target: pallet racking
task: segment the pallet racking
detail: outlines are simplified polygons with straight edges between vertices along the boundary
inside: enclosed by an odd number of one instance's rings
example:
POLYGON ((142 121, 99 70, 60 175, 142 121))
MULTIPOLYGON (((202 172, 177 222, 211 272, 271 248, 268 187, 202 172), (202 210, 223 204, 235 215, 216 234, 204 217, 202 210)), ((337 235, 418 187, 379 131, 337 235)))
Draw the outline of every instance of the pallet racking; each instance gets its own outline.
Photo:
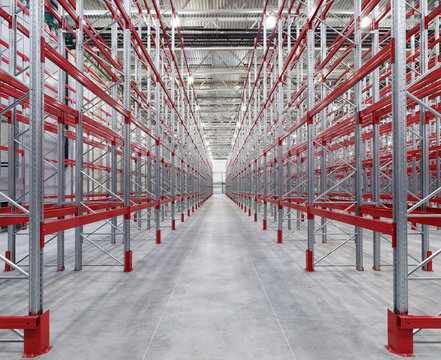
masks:
MULTIPOLYGON (((0 212, 0 225, 8 228, 8 250, 0 258, 5 264, 5 275, 0 278, 4 283, 29 279, 29 313, 25 316, 0 316, 0 329, 12 329, 23 340, 25 357, 32 357, 49 351, 49 310, 45 310, 43 300, 44 246, 56 238, 58 271, 65 270, 65 230, 75 229, 75 271, 81 271, 85 265, 104 266, 83 263, 83 242, 89 243, 111 258, 112 263, 105 266, 121 266, 125 272, 132 272, 131 234, 140 233, 159 244, 163 241, 161 233, 164 229, 177 230, 176 217, 182 222, 212 195, 212 167, 204 139, 204 134, 183 42, 177 21, 171 21, 170 29, 165 27, 158 1, 103 1, 107 12, 101 16, 106 25, 99 29, 94 26, 99 19, 90 20, 86 15, 84 0, 36 1, 22 3, 12 0, 0 10, 0 37, 1 57, 0 74, 1 118, 7 120, 8 143, 0 149, 8 154, 8 187, 0 195, 7 204, 0 212), (19 260, 16 255, 16 237, 23 227, 28 228, 29 254, 19 260), (93 238, 107 235, 109 244, 121 243, 123 257, 114 256, 93 238), (103 37, 103 29, 112 31, 108 42, 103 37), (84 225, 89 225, 87 234, 84 225)), ((174 1, 170 2, 175 20, 174 1)))
POLYGON ((338 1, 312 1, 278 0, 278 14, 267 14, 265 1, 237 120, 239 124, 231 147, 227 171, 228 196, 257 222, 261 217, 263 230, 275 228, 277 243, 281 243, 306 226, 306 271, 312 272, 319 266, 346 266, 346 264, 330 264, 323 261, 348 242, 355 242, 355 269, 364 271, 364 230, 373 231, 373 270, 381 270, 381 242, 387 241, 393 247, 393 309, 388 311, 388 350, 403 355, 412 355, 414 329, 441 328, 441 316, 408 316, 408 282, 416 270, 432 271, 432 259, 441 253, 441 249, 432 252, 429 237, 429 227, 440 227, 439 195, 441 191, 439 149, 440 143, 440 122, 439 91, 441 70, 439 47, 440 37, 439 18, 441 7, 438 1, 354 1, 353 16, 343 17, 333 11, 340 5, 338 1), (339 244, 319 259, 315 259, 315 241, 318 236, 326 244, 332 228, 345 237, 339 244), (408 265, 408 229, 417 230, 421 241, 421 257, 413 267, 408 265), (353 231, 342 231, 342 224, 353 226, 353 231), (264 39, 263 48, 257 45, 261 31, 264 39))

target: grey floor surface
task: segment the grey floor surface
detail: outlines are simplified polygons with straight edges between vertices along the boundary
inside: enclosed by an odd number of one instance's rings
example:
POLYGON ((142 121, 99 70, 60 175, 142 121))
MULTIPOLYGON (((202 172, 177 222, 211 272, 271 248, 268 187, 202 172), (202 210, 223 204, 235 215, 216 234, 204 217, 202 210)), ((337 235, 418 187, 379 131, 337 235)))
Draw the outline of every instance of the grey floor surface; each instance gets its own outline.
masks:
MULTIPOLYGON (((392 301, 392 268, 385 266, 381 272, 371 271, 371 235, 366 231, 365 272, 356 272, 353 267, 323 267, 312 273, 304 272, 304 229, 291 234, 282 245, 275 244, 275 230, 261 231, 261 223, 254 223, 226 197, 213 197, 175 232, 166 232, 163 245, 156 245, 152 239, 143 233, 133 234, 134 272, 127 274, 117 267, 86 267, 80 272, 73 272, 73 232, 66 232, 67 263, 65 272, 57 273, 52 266, 45 269, 45 307, 51 310, 51 341, 54 347, 42 360, 84 359, 177 360, 233 360, 260 359, 264 360, 363 359, 400 359, 386 351, 386 311, 392 301)), ((439 282, 414 281, 410 290, 410 308, 415 313, 435 314, 441 308, 439 282)), ((25 285, 0 280, 0 315, 26 314, 25 285)), ((441 359, 441 344, 415 344, 416 359, 441 359)), ((348 244, 322 263, 353 263, 353 244, 348 244)), ((0 359, 21 359, 22 344, 0 344, 0 359)), ((85 263, 109 263, 107 257, 96 253, 94 248, 85 244, 85 263)), ((425 331, 417 335, 416 340, 432 341, 441 340, 439 331, 425 331)), ((55 244, 47 244, 45 261, 49 264, 55 261, 55 244)), ((339 244, 331 241, 328 245, 317 243, 317 257, 339 244)), ((121 244, 112 249, 105 238, 100 240, 116 257, 121 255, 121 244)), ((384 261, 390 264, 391 251, 385 242, 384 261)), ((0 338, 12 338, 13 334, 0 329, 0 338)), ((5 239, 3 233, 0 241, 3 252, 5 239)))

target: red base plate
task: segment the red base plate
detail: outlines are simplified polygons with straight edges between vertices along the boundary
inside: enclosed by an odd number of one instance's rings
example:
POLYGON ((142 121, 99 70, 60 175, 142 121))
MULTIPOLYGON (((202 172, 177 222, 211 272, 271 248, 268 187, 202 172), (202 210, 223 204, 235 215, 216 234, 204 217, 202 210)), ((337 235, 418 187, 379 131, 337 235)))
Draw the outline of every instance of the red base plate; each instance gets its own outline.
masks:
POLYGON ((125 259, 124 272, 131 272, 133 271, 132 262, 132 250, 125 252, 125 259))
POLYGON ((404 357, 414 357, 416 356, 412 353, 408 354, 407 353, 405 354, 399 353, 393 350, 393 348, 388 345, 384 345, 385 348, 390 352, 397 355, 404 357))
POLYGON ((38 317, 38 324, 37 328, 33 329, 24 329, 24 353, 23 358, 33 358, 46 353, 50 351, 52 347, 49 342, 49 310, 48 310, 38 317))
POLYGON ((313 266, 313 255, 312 251, 306 250, 306 264, 305 271, 309 272, 313 272, 314 271, 313 266))

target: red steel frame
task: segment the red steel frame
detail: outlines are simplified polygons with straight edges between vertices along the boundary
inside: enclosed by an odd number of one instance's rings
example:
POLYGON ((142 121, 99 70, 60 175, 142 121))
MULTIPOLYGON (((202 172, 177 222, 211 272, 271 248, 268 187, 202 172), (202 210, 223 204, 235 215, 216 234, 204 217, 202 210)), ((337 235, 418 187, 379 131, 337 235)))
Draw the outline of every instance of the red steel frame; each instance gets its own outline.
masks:
MULTIPOLYGON (((184 222, 184 208, 188 207, 188 216, 211 196, 212 168, 206 147, 198 108, 193 86, 186 88, 184 70, 190 75, 182 38, 178 27, 182 61, 185 60, 186 69, 180 66, 175 51, 175 44, 170 42, 156 0, 136 2, 138 13, 130 13, 130 1, 106 1, 116 32, 124 35, 123 48, 129 55, 121 62, 111 44, 106 43, 101 34, 83 13, 82 3, 60 0, 57 8, 47 1, 43 5, 53 22, 39 24, 44 32, 41 42, 41 61, 45 76, 44 103, 44 134, 58 137, 58 142, 80 143, 87 148, 87 159, 92 152, 91 162, 75 156, 55 159, 45 156, 44 161, 58 170, 63 181, 68 168, 77 171, 76 182, 93 188, 84 195, 76 193, 59 195, 43 194, 40 201, 44 210, 40 230, 40 248, 45 248, 45 237, 55 233, 59 239, 65 230, 96 223, 99 229, 104 221, 116 228, 118 218, 123 219, 124 253, 124 271, 132 271, 132 252, 130 248, 130 222, 135 222, 141 232, 141 220, 147 216, 147 230, 150 229, 150 209, 154 209, 157 223, 156 242, 161 244, 161 231, 159 225, 171 211, 171 229, 176 230, 175 207, 180 207, 184 222), (120 175, 124 177, 124 188, 112 187, 111 191, 104 185, 120 175), (68 32, 72 41, 81 41, 74 51, 65 44, 68 32), (108 166, 96 150, 115 159, 112 165, 108 166), (143 26, 148 29, 148 48, 143 43, 143 26), (152 26, 156 26, 156 38, 149 32, 152 26), (157 92, 153 98, 151 91, 155 86, 157 92), (135 73, 130 65, 134 57, 135 73), (118 165, 118 158, 123 160, 123 167, 118 165), (102 183, 96 180, 101 176, 106 180, 102 183), (155 47, 155 53, 150 48, 151 42, 155 47)), ((30 124, 29 109, 29 79, 33 74, 26 67, 30 57, 9 44, 11 34, 1 38, 0 46, 9 49, 9 58, 2 57, 3 64, 0 68, 0 85, 1 109, 10 124, 24 129, 30 124), (22 59, 14 72, 5 69, 16 57, 22 59)), ((24 329, 25 356, 36 356, 49 350, 49 310, 35 316, 0 316, 0 329, 24 329)), ((0 226, 8 226, 14 237, 18 223, 27 226, 31 213, 25 198, 17 200, 12 196, 9 206, 1 209, 0 226)), ((0 8, 0 18, 25 45, 32 32, 27 28, 31 12, 27 9, 14 12, 15 4, 11 0, 12 8, 0 8)), ((21 137, 16 148, 1 147, 10 153, 22 155, 22 164, 27 166, 28 152, 21 137)), ((12 248, 6 252, 5 270, 19 269, 12 248)), ((59 271, 64 270, 64 239, 58 246, 58 252, 62 244, 59 271)), ((76 253, 76 270, 82 270, 81 253, 76 253)), ((32 179, 24 178, 25 185, 32 179)))
MULTIPOLYGON (((406 142, 407 172, 412 182, 407 193, 408 207, 407 222, 421 230, 423 247, 420 263, 409 275, 417 269, 432 271, 432 260, 439 252, 429 251, 428 226, 441 226, 439 190, 440 186, 440 89, 439 18, 441 6, 433 4, 429 10, 427 1, 413 3, 414 9, 407 7, 405 16, 399 15, 400 2, 389 2, 383 6, 378 0, 354 1, 354 16, 345 18, 347 24, 337 29, 332 23, 334 9, 339 9, 339 1, 283 1, 279 2, 276 25, 268 37, 265 27, 263 50, 256 45, 267 16, 265 4, 237 118, 238 128, 231 149, 227 169, 227 195, 250 216, 254 209, 254 222, 262 215, 263 230, 271 229, 267 214, 267 206, 271 206, 277 230, 277 244, 292 234, 292 215, 297 213, 297 228, 308 225, 305 271, 315 271, 314 266, 354 237, 356 248, 356 270, 363 270, 363 229, 374 231, 374 270, 380 270, 379 239, 389 235, 393 250, 397 248, 397 231, 393 206, 396 200, 393 194, 394 164, 393 145, 392 97, 396 78, 392 75, 398 49, 405 49, 407 68, 405 75, 407 100, 406 111, 407 135, 406 142), (354 234, 339 246, 318 260, 314 261, 314 234, 321 232, 322 242, 327 243, 327 229, 338 222, 354 226, 354 234), (398 43, 395 34, 387 30, 395 16, 406 30, 404 43, 398 43), (314 40, 321 39, 320 51, 314 50, 314 40), (331 46, 326 43, 330 32, 335 34, 331 46), (362 28, 361 23, 365 17, 370 22, 362 28), (434 35, 428 36, 427 29, 434 30, 434 35), (421 135, 417 140, 414 134, 418 129, 421 135), (428 61, 423 69, 423 56, 428 61), (364 45, 368 39, 371 45, 364 45), (258 69, 258 55, 261 61, 258 69)), ((402 355, 413 353, 413 328, 440 328, 440 316, 410 316, 406 314, 389 311, 389 349, 402 355)))

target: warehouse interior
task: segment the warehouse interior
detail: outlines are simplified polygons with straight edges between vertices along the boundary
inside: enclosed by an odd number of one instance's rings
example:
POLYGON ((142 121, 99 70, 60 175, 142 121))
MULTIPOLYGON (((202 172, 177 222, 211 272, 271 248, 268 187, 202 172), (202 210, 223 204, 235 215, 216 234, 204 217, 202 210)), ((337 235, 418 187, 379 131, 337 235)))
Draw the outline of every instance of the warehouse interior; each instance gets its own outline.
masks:
POLYGON ((441 248, 441 107, 440 0, 0 0, 0 271, 0 360, 39 357, 43 359, 237 360, 394 359, 402 357, 441 358, 440 258, 441 248))

